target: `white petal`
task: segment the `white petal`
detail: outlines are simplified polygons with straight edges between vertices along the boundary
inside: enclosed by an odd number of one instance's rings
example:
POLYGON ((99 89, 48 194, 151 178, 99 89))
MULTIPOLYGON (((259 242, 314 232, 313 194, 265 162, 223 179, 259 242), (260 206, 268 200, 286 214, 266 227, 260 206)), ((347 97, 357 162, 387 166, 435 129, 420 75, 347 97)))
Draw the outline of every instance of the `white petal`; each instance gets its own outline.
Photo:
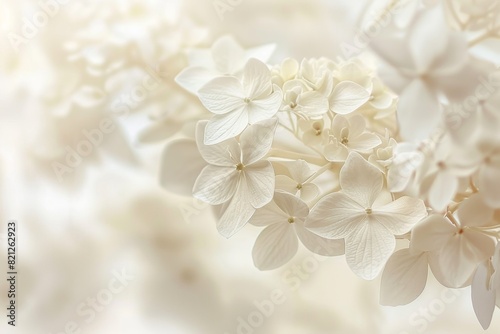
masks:
POLYGON ((429 191, 428 198, 429 203, 432 208, 439 212, 444 212, 447 206, 451 201, 455 195, 457 191, 458 187, 458 180, 456 176, 450 171, 446 170, 444 171, 439 171, 433 181, 429 191))
POLYGON ((348 114, 354 111, 368 101, 370 94, 365 88, 358 84, 350 81, 343 81, 336 85, 334 89, 330 98, 330 109, 338 114, 348 114))
POLYGON ((288 193, 282 192, 275 192, 274 201, 280 209, 291 217, 305 218, 309 213, 309 209, 307 205, 299 198, 295 196, 288 193))
POLYGON ((222 36, 214 42, 211 49, 213 60, 217 69, 220 73, 227 74, 233 74, 233 72, 239 70, 238 65, 240 61, 244 56, 244 49, 237 43, 233 37, 229 36, 222 36))
POLYGON ((446 51, 447 41, 449 37, 448 28, 441 8, 438 6, 435 8, 430 10, 422 11, 413 24, 408 37, 410 50, 416 65, 416 71, 422 73, 429 69, 432 64, 440 55, 446 51))
POLYGON ((269 203, 273 198, 275 186, 275 177, 274 170, 271 163, 268 161, 260 161, 246 167, 242 172, 243 174, 241 186, 247 194, 247 199, 254 208, 259 208, 269 203))
POLYGON ((295 223, 295 230, 297 235, 304 246, 312 252, 320 255, 327 256, 336 256, 341 255, 345 253, 345 244, 344 239, 329 239, 323 238, 310 231, 303 226, 299 223, 295 223))
POLYGON ((217 73, 208 69, 201 67, 196 66, 194 67, 189 67, 180 72, 176 77, 175 80, 179 85, 191 93, 196 95, 198 92, 204 85, 217 76, 217 73))
POLYGON ((224 115, 215 115, 208 123, 205 129, 205 133, 204 144, 209 145, 217 144, 228 139, 233 138, 241 133, 245 129, 248 124, 248 116, 245 110, 244 109, 234 112, 229 113, 224 115))
POLYGON ((383 225, 366 223, 360 225, 350 233, 345 240, 346 246, 346 259, 348 264, 353 272, 360 277, 366 280, 373 280, 380 272, 393 252, 395 247, 395 237, 383 225))
POLYGON ((314 206, 306 221, 306 227, 315 233, 323 237, 331 239, 339 239, 347 237, 352 231, 356 229, 366 221, 366 214, 363 207, 358 203, 354 201, 344 193, 334 193, 324 197, 314 206))
POLYGON ((276 44, 272 43, 268 44, 267 44, 252 48, 246 50, 246 57, 247 59, 254 58, 259 60, 265 63, 268 61, 274 52, 276 48, 276 44))
POLYGON ((242 163, 245 165, 249 165, 263 158, 269 151, 273 142, 275 132, 278 122, 277 118, 273 118, 256 123, 251 125, 244 130, 240 137, 240 142, 242 154, 242 163))
POLYGON ((227 206, 223 214, 217 223, 217 228, 220 234, 227 238, 231 237, 243 227, 245 226, 255 212, 255 210, 250 204, 246 196, 247 194, 241 191, 237 191, 227 206))
POLYGON ((431 133, 441 119, 441 113, 437 98, 427 85, 421 80, 416 79, 411 82, 400 95, 398 106, 398 120, 402 137, 407 141, 420 141, 428 138, 431 133))
POLYGON ((308 91, 298 96, 297 103, 300 107, 301 112, 308 116, 313 118, 322 116, 323 114, 327 113, 329 109, 329 105, 328 100, 325 96, 316 91, 308 91))
POLYGON ((243 77, 243 85, 246 97, 253 99, 259 99, 267 96, 271 94, 272 88, 271 73, 266 64, 256 59, 252 59, 248 60, 247 64, 245 65, 243 77))
POLYGON ((350 197, 355 200, 364 207, 364 209, 370 208, 381 191, 383 187, 383 176, 381 171, 372 165, 357 153, 351 152, 340 172, 340 184, 343 192, 350 197))
POLYGON ((463 234, 455 234, 446 244, 441 250, 439 257, 439 265, 443 268, 443 272, 452 287, 461 287, 473 274, 478 264, 493 255, 495 247, 494 241, 486 235, 469 230, 464 230, 463 234))
POLYGON ((282 224, 288 222, 289 215, 285 213, 278 207, 274 201, 272 201, 266 205, 261 208, 256 210, 250 221, 251 224, 257 226, 266 226, 279 223, 282 224))
POLYGON ((431 215, 417 224, 412 230, 410 246, 413 249, 419 252, 428 251, 439 251, 448 241, 456 231, 456 227, 448 220, 441 216, 434 214, 436 215, 431 215))
POLYGON ((485 331, 490 325, 495 307, 496 295, 496 291, 488 288, 489 277, 487 265, 483 262, 478 267, 474 276, 471 287, 471 295, 474 311, 480 323, 485 331))
POLYGON ((478 183, 478 187, 480 187, 481 192, 485 202, 490 206, 494 208, 500 208, 500 169, 484 164, 479 172, 478 183))
POLYGON ((192 196, 192 192, 195 181, 202 170, 207 164, 200 155, 195 141, 191 139, 180 139, 169 142, 162 153, 160 171, 160 184, 167 190, 180 195, 187 196, 192 196))
POLYGON ((218 166, 233 167, 239 163, 241 159, 241 151, 237 141, 233 138, 224 141, 214 145, 204 145, 205 132, 205 128, 208 122, 206 121, 198 121, 196 129, 196 140, 198 149, 204 160, 210 164, 218 166))
POLYGON ((243 109, 246 105, 244 101, 245 96, 244 95, 243 88, 240 82, 236 77, 219 77, 212 80, 199 89, 198 95, 203 105, 211 112, 217 114, 224 114, 243 109))
POLYGON ((354 150, 361 152, 369 152, 374 148, 380 145, 382 142, 381 140, 376 134, 372 133, 365 132, 354 138, 350 138, 349 140, 348 147, 354 150))
POLYGON ((256 267, 261 270, 270 270, 275 269, 287 263, 296 253, 298 249, 298 241, 293 228, 290 224, 286 223, 274 224, 267 227, 261 232, 256 241, 252 251, 253 260, 256 267))
POLYGON ((410 231, 414 225, 427 216, 427 211, 423 202, 419 199, 404 196, 379 208, 373 209, 372 217, 382 224, 394 234, 397 235, 401 235, 410 231))
POLYGON ((212 205, 216 205, 224 203, 231 199, 235 193, 238 185, 239 173, 235 167, 222 167, 211 165, 207 165, 202 171, 198 177, 193 188, 193 193, 194 197, 212 205))
POLYGON ((273 117, 278 111, 281 106, 283 97, 282 95, 282 91, 278 88, 270 95, 262 99, 252 100, 248 105, 247 109, 249 116, 249 122, 252 124, 273 117))
POLYGON ((303 184, 301 189, 300 190, 300 196, 303 200, 307 202, 312 200, 319 196, 320 192, 318 186, 312 183, 305 183, 307 184, 303 184))
POLYGON ((493 220, 494 210, 485 204, 483 200, 479 194, 475 194, 466 200, 462 202, 458 210, 457 211, 457 215, 462 226, 486 226, 493 220))
POLYGON ((297 186, 298 182, 285 175, 277 175, 276 178, 276 182, 275 184, 276 190, 282 190, 290 193, 295 195, 298 191, 297 186))
POLYGON ((421 294, 425 287, 427 281, 428 269, 427 253, 420 253, 416 255, 411 254, 409 249, 403 249, 396 252, 391 256, 386 265, 382 276, 380 294, 380 304, 386 306, 394 306, 405 305, 413 301, 421 294))

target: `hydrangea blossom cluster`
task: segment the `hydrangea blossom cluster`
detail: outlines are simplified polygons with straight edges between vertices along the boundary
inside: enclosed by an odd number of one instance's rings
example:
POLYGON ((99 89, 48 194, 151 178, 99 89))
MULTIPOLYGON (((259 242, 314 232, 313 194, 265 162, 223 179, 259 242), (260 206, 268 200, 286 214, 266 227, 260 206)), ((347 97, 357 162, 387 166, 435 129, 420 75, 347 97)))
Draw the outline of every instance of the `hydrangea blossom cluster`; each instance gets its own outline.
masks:
MULTIPOLYGON (((170 143, 164 152, 163 184, 179 193, 178 182, 171 175, 183 179, 190 178, 194 197, 216 207, 219 213, 217 228, 224 237, 231 237, 248 223, 262 228, 252 251, 254 263, 261 270, 275 269, 287 263, 297 253, 300 243, 314 253, 327 256, 345 255, 349 266, 359 277, 370 280, 378 276, 388 261, 394 257, 397 239, 410 239, 415 226, 429 215, 424 200, 388 189, 397 136, 396 110, 397 98, 381 81, 370 67, 359 59, 334 61, 326 58, 297 60, 288 58, 273 67, 258 59, 266 48, 256 48, 239 54, 245 62, 230 60, 236 66, 229 66, 214 56, 216 66, 229 70, 216 73, 200 66, 188 68, 177 77, 178 83, 196 94, 210 115, 196 124, 195 140, 180 139, 170 143), (202 158, 197 160, 195 149, 202 158), (188 172, 183 166, 192 165, 188 172)), ((398 272, 386 271, 384 285, 397 278, 398 272)), ((384 290, 382 300, 401 301, 384 290)))

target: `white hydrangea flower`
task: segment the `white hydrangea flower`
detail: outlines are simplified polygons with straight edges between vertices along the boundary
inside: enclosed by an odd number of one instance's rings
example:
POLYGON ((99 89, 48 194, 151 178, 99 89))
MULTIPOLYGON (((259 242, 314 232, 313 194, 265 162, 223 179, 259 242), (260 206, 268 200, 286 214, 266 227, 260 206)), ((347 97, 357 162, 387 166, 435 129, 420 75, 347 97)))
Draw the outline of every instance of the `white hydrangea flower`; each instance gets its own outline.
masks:
POLYGON ((203 158, 208 164, 202 171, 196 180, 193 191, 195 197, 212 205, 217 205, 227 203, 224 212, 217 225, 219 232, 226 237, 230 237, 245 225, 257 208, 261 207, 270 202, 273 196, 275 181, 274 170, 270 162, 264 159, 270 148, 272 143, 277 123, 277 119, 269 119, 249 126, 241 135, 238 141, 232 138, 214 145, 204 145, 205 132, 208 125, 206 121, 199 122, 197 127, 196 136, 198 148, 203 158))
POLYGON ((340 172, 340 184, 343 191, 325 196, 313 209, 305 225, 314 232, 323 237, 333 239, 345 238, 346 248, 346 259, 353 272, 365 279, 373 279, 378 275, 394 250, 395 246, 395 235, 401 235, 410 231, 415 224, 427 215, 426 208, 421 200, 408 197, 402 197, 394 201, 383 192, 384 183, 383 174, 357 153, 352 152, 340 172))
POLYGON ((376 134, 366 131, 366 123, 364 118, 359 115, 354 115, 349 118, 344 117, 341 115, 337 115, 333 120, 331 127, 330 134, 332 143, 331 143, 325 147, 325 156, 330 161, 339 161, 341 162, 346 160, 349 152, 353 151, 367 154, 371 153, 373 149, 382 143, 381 139, 376 134))
POLYGON ((205 107, 211 112, 215 114, 206 126, 204 141, 206 145, 216 144, 240 134, 249 125, 273 117, 281 106, 282 100, 282 92, 277 86, 272 86, 270 70, 265 64, 255 59, 250 59, 245 66, 242 79, 230 76, 216 78, 209 82, 198 91, 199 98, 205 107))
POLYGON ((304 225, 305 220, 309 213, 309 208, 301 199, 289 193, 277 191, 274 196, 273 201, 261 209, 257 210, 250 222, 254 225, 259 226, 266 226, 266 228, 261 232, 256 241, 252 252, 254 262, 256 267, 262 270, 269 270, 277 268, 285 264, 297 253, 298 247, 298 240, 311 251, 318 254, 327 256, 340 255, 344 253, 344 244, 343 240, 331 240, 320 237, 307 229, 304 225))
POLYGON ((291 162, 281 162, 287 169, 290 175, 276 175, 276 189, 283 190, 299 197, 306 202, 310 201, 317 197, 320 193, 318 186, 311 181, 314 174, 309 165, 305 160, 298 160, 291 162))
POLYGON ((478 264, 492 256, 495 248, 495 240, 480 228, 488 226, 493 216, 493 210, 483 204, 478 194, 463 202, 455 215, 448 214, 446 218, 441 215, 434 214, 417 224, 411 234, 411 247, 416 250, 432 252, 432 256, 437 258, 446 282, 452 287, 457 288, 466 284, 473 274, 478 264))

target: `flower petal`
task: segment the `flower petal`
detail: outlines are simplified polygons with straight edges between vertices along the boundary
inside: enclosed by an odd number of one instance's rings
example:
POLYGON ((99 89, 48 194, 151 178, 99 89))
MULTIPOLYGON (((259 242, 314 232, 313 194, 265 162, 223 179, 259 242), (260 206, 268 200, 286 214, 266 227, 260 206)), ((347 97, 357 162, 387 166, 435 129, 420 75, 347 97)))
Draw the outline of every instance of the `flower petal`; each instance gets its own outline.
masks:
POLYGON ((485 204, 483 200, 479 194, 475 194, 461 203, 460 207, 457 211, 457 215, 462 226, 486 226, 492 221, 494 214, 494 210, 485 204))
POLYGON ((325 256, 334 256, 343 255, 345 252, 345 244, 344 239, 328 239, 321 237, 305 228, 302 224, 296 222, 295 227, 296 233, 303 245, 313 253, 325 256))
POLYGON ((309 209, 307 205, 299 198, 295 196, 285 192, 280 192, 275 192, 274 201, 280 209, 290 217, 305 218, 309 213, 309 209))
POLYGON ((344 193, 339 192, 328 195, 319 201, 313 208, 306 221, 306 227, 315 233, 325 238, 332 239, 339 239, 347 237, 353 230, 357 229, 360 225, 366 221, 366 214, 363 207, 344 193))
POLYGON ((343 193, 355 200, 364 207, 364 209, 370 208, 381 191, 383 187, 383 177, 382 172, 372 165, 357 153, 351 152, 340 172, 340 183, 343 193))
POLYGON ((217 73, 208 69, 198 66, 192 66, 194 67, 189 67, 183 70, 176 76, 175 81, 182 87, 193 94, 197 95, 199 90, 208 82, 216 77, 217 73))
POLYGON ((274 201, 272 201, 261 208, 256 210, 250 221, 251 224, 257 226, 266 226, 274 224, 282 224, 287 222, 289 215, 284 212, 278 207, 274 201))
POLYGON ((381 207, 373 209, 372 217, 382 224, 395 235, 401 235, 410 231, 414 225, 427 216, 427 211, 423 201, 415 198, 404 196, 381 207))
POLYGON ((264 120, 268 119, 274 116, 278 111, 281 106, 282 102, 282 92, 279 88, 275 88, 277 89, 270 95, 262 99, 252 100, 248 105, 247 109, 249 116, 249 122, 252 124, 264 120))
POLYGON ((427 254, 422 252, 416 255, 412 254, 409 249, 403 249, 396 252, 391 256, 386 265, 382 276, 380 294, 380 304, 386 306, 394 306, 405 305, 413 301, 421 294, 425 287, 427 281, 428 271, 428 265, 427 254))
POLYGON ((365 88, 358 84, 350 81, 343 81, 336 85, 329 100, 330 104, 330 109, 335 113, 344 115, 353 112, 367 102, 370 96, 369 92, 365 88))
POLYGON ((259 99, 267 96, 271 94, 272 88, 271 73, 267 65, 256 59, 250 58, 244 68, 243 83, 244 91, 247 97, 251 99, 259 99))
POLYGON ((275 181, 275 177, 274 170, 271 163, 268 161, 260 161, 246 167, 243 171, 241 189, 247 193, 247 199, 254 208, 259 208, 269 203, 272 199, 274 195, 275 181))
POLYGON ((191 139, 180 139, 169 142, 162 153, 160 169, 160 184, 167 190, 179 195, 188 196, 192 196, 193 192, 193 187, 197 178, 203 169, 207 164, 200 155, 195 141, 191 139))
POLYGON ((488 329, 490 325, 495 307, 496 295, 496 291, 488 287, 490 278, 488 271, 487 262, 483 262, 478 267, 474 276, 471 287, 471 297, 474 311, 480 323, 484 330, 488 329))
POLYGON ((208 122, 206 121, 198 121, 196 129, 196 141, 198 149, 204 160, 210 164, 218 166, 233 167, 239 163, 241 159, 241 151, 237 141, 233 138, 224 141, 214 145, 204 145, 205 129, 208 122))
POLYGON ((243 227, 245 226, 255 212, 255 210, 248 201, 247 194, 241 191, 237 191, 225 209, 225 210, 221 217, 217 223, 217 228, 220 234, 227 238, 231 237, 243 227))
POLYGON ((252 251, 253 260, 256 267, 261 270, 270 270, 275 269, 287 263, 296 253, 298 249, 298 241, 293 228, 290 224, 286 223, 274 224, 267 227, 261 232, 256 241, 252 251))
POLYGON ((439 251, 444 245, 453 235, 456 231, 456 227, 452 225, 450 221, 439 215, 435 214, 429 216, 417 224, 412 230, 410 246, 413 249, 419 252, 426 251, 439 251))
POLYGON ((360 224, 345 238, 346 248, 346 259, 349 266, 354 273, 365 280, 373 280, 380 272, 393 252, 395 247, 395 239, 389 230, 382 225, 365 223, 366 224, 360 224))
POLYGON ((198 95, 203 105, 211 112, 215 114, 226 114, 231 112, 240 110, 245 108, 244 96, 243 89, 240 82, 236 77, 219 77, 212 80, 199 89, 198 95))
POLYGON ((241 109, 243 110, 233 112, 223 115, 215 115, 208 123, 205 129, 205 133, 204 144, 209 145, 217 144, 226 140, 234 137, 238 135, 245 129, 248 124, 248 117, 245 109, 241 109))
POLYGON ((447 206, 451 201, 455 195, 457 191, 458 187, 458 180, 456 176, 452 171, 447 170, 443 170, 438 172, 435 177, 429 190, 428 199, 430 206, 438 212, 444 212, 447 206))
POLYGON ((245 165, 249 165, 263 158, 269 151, 273 142, 275 132, 278 122, 277 118, 273 118, 256 123, 251 125, 244 130, 240 137, 240 142, 242 154, 242 163, 245 165))
POLYGON ((207 165, 202 171, 198 177, 193 188, 193 193, 194 197, 212 205, 218 205, 226 202, 232 198, 236 191, 238 185, 239 173, 234 167, 222 167, 211 165, 207 165))

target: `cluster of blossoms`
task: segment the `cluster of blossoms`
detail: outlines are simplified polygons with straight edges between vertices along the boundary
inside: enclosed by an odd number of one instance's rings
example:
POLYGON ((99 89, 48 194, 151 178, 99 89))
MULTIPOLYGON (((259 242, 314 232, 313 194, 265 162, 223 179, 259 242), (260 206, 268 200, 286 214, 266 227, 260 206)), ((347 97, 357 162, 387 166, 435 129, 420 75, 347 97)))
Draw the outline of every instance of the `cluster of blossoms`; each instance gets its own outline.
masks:
POLYGON ((312 252, 327 256, 344 255, 349 266, 358 277, 370 280, 382 273, 380 302, 385 305, 402 305, 414 301, 425 288, 429 268, 442 285, 452 288, 471 287, 474 310, 483 328, 489 327, 495 306, 500 306, 500 245, 500 143, 498 136, 500 95, 497 90, 500 77, 497 69, 483 57, 469 51, 486 39, 497 36, 495 21, 481 22, 486 17, 497 18, 497 2, 484 0, 442 5, 438 1, 427 9, 417 11, 406 25, 390 27, 386 35, 373 41, 371 48, 389 73, 383 82, 367 64, 359 59, 333 61, 325 58, 297 60, 287 58, 274 67, 268 64, 272 50, 270 46, 244 50, 229 38, 222 38, 209 50, 198 50, 193 58, 197 63, 184 70, 176 79, 181 86, 196 95, 209 113, 196 124, 195 139, 181 139, 171 142, 164 151, 163 185, 179 193, 189 194, 217 208, 219 233, 231 237, 248 223, 263 228, 253 247, 253 261, 260 270, 275 269, 287 263, 296 253, 300 243, 312 252), (459 86, 455 82, 464 77, 471 79, 459 86), (191 167, 180 157, 180 153, 190 159, 191 167), (188 190, 178 184, 187 179, 188 190), (429 35, 429 25, 437 31, 429 35), (447 25, 445 15, 452 16, 447 25))

